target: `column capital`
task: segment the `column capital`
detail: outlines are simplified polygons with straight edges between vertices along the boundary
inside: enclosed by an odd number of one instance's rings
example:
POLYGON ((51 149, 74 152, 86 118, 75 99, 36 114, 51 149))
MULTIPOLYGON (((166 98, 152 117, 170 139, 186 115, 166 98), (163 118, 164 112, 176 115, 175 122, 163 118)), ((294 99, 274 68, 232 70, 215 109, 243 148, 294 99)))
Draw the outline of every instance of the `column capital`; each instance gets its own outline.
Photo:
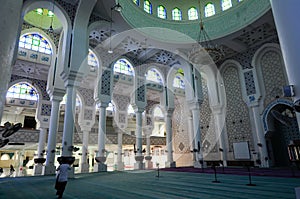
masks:
POLYGON ((167 117, 172 117, 173 113, 174 113, 174 109, 171 109, 169 108, 165 110, 166 116, 167 117))
POLYGON ((66 93, 66 90, 64 89, 54 88, 50 90, 48 89, 47 88, 47 92, 49 95, 51 100, 62 101, 63 98, 66 93))
POLYGON ((101 105, 97 106, 100 108, 107 108, 109 103, 109 102, 97 101, 96 103, 101 105))
POLYGON ((81 73, 77 71, 72 71, 72 70, 67 73, 64 70, 61 74, 61 77, 63 80, 65 84, 65 87, 71 86, 75 87, 79 87, 84 76, 84 73, 81 73))

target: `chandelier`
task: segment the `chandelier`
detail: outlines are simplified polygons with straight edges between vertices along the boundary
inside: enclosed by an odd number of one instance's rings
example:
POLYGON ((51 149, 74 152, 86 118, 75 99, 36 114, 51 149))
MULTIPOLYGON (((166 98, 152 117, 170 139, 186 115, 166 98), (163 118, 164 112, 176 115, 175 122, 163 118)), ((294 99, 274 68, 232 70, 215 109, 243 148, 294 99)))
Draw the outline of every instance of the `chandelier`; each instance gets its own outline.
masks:
POLYGON ((197 39, 197 43, 203 48, 200 49, 199 47, 193 49, 190 55, 190 57, 196 64, 198 60, 199 61, 203 63, 203 60, 199 60, 203 58, 203 54, 199 57, 200 54, 198 54, 204 51, 204 50, 210 55, 211 59, 215 62, 217 62, 222 59, 225 55, 223 48, 217 44, 214 43, 210 38, 204 27, 204 24, 202 18, 201 11, 200 13, 201 7, 200 0, 198 1, 199 5, 199 31, 197 39), (197 56, 198 56, 198 58, 194 57, 197 56))

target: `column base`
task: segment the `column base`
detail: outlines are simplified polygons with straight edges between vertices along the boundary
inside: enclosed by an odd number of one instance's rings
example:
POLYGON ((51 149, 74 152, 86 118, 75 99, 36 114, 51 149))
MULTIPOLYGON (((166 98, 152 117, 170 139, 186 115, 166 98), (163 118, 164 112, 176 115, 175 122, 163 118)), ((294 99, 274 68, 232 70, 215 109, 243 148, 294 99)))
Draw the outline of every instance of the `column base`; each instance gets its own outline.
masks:
POLYGON ((194 161, 193 166, 194 164, 194 168, 207 168, 207 166, 206 162, 202 162, 204 163, 202 164, 201 165, 199 161, 194 161))
POLYGON ((49 166, 46 165, 44 169, 44 175, 52 175, 56 173, 56 167, 53 165, 47 165, 49 166))
POLYGON ((87 163, 82 163, 80 167, 81 174, 82 173, 89 173, 89 164, 87 163))
POLYGON ((153 162, 150 160, 146 160, 146 161, 145 165, 146 169, 152 169, 153 167, 153 162))
POLYGON ((145 168, 145 163, 139 161, 135 163, 134 164, 134 169, 137 170, 144 170, 145 168))
POLYGON ((100 163, 95 164, 94 168, 94 172, 107 172, 107 165, 103 163, 99 162, 100 163))
POLYGON ((122 162, 117 162, 117 168, 115 168, 119 171, 124 171, 124 163, 122 162))
POLYGON ((172 161, 174 162, 165 162, 165 167, 168 168, 175 168, 176 166, 176 162, 172 161))
POLYGON ((44 166, 43 164, 37 164, 35 165, 34 166, 34 173, 33 171, 34 175, 34 176, 41 175, 43 174, 43 170, 44 166))

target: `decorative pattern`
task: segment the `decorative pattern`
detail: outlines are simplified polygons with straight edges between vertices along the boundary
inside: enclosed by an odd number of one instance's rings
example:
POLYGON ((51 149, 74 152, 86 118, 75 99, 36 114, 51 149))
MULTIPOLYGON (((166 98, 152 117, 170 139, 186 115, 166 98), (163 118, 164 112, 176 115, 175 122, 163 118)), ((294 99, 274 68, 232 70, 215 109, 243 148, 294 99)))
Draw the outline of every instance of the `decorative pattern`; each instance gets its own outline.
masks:
POLYGON ((144 80, 139 78, 137 78, 138 83, 137 84, 136 92, 137 96, 137 101, 144 102, 145 102, 145 95, 146 95, 145 91, 146 93, 145 89, 144 80))
POLYGON ((72 25, 73 25, 77 9, 79 0, 71 1, 68 2, 64 0, 54 0, 62 6, 67 13, 72 23, 72 25), (70 3, 71 2, 73 3, 70 3))
POLYGON ((229 150, 232 151, 233 149, 233 143, 243 141, 249 141, 250 149, 254 149, 250 123, 249 112, 247 106, 242 99, 242 94, 239 76, 238 70, 233 66, 228 66, 223 75, 224 84, 226 92, 227 107, 226 118, 226 126, 228 138, 229 146, 229 150), (232 93, 236 93, 233 96, 232 93))
POLYGON ((111 92, 111 88, 110 87, 111 83, 110 81, 111 75, 111 71, 109 70, 104 70, 102 75, 101 86, 101 94, 103 95, 107 95, 109 96, 111 92))
POLYGON ((260 64, 264 82, 265 92, 265 97, 264 104, 265 106, 275 99, 280 97, 283 95, 282 92, 282 87, 286 85, 285 75, 284 77, 285 72, 283 69, 284 65, 280 55, 277 52, 273 51, 269 51, 264 54, 261 59, 260 64))
POLYGON ((200 122, 201 128, 200 126, 201 136, 201 145, 205 156, 207 152, 208 153, 213 152, 217 152, 217 140, 215 132, 215 125, 211 110, 209 104, 209 100, 207 82, 204 78, 201 78, 202 82, 203 102, 201 103, 200 110, 200 122))
POLYGON ((120 111, 126 111, 127 113, 127 109, 130 102, 130 97, 128 96, 121 95, 114 93, 113 96, 113 101, 115 104, 116 107, 117 105, 117 110, 120 111))
POLYGON ((51 105, 49 104, 42 104, 41 107, 41 115, 44 116, 50 116, 51 114, 51 105))
POLYGON ((93 116, 93 110, 88 109, 84 109, 84 120, 92 120, 93 116))
POLYGON ((94 100, 94 91, 91 89, 84 88, 80 87, 78 87, 77 90, 81 95, 82 97, 83 95, 83 99, 81 100, 85 101, 82 103, 87 106, 94 106, 95 101, 94 100))
POLYGON ((255 81, 254 83, 253 71, 247 71, 249 72, 245 72, 244 75, 246 90, 248 96, 251 95, 256 94, 255 81))

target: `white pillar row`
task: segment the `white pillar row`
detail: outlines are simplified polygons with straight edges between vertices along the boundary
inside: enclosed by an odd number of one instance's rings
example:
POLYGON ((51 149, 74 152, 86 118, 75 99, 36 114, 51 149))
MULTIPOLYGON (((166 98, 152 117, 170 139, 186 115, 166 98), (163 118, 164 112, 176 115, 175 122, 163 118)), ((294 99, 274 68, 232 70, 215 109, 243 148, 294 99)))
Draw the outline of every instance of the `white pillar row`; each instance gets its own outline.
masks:
POLYGON ((62 96, 58 97, 56 96, 52 96, 51 99, 52 102, 50 119, 49 132, 48 136, 47 149, 46 165, 45 166, 44 175, 48 175, 55 174, 56 170, 54 163, 55 161, 56 143, 56 139, 58 127, 59 115, 59 110, 60 102, 61 102, 63 98, 62 96))
POLYGON ((194 139, 195 153, 194 151, 195 155, 194 167, 197 168, 202 168, 204 165, 203 159, 203 155, 201 139, 200 121, 200 109, 199 104, 196 104, 192 109, 193 121, 194 139))
POLYGON ((168 109, 167 111, 166 109, 165 118, 166 132, 166 136, 167 154, 167 158, 166 167, 176 167, 176 162, 174 162, 173 157, 173 139, 172 122, 172 118, 174 110, 175 109, 168 109))
MULTIPOLYGON (((299 9, 300 5, 300 1, 290 0, 281 1, 275 0, 270 0, 274 18, 275 23, 279 39, 283 57, 286 69, 289 82, 290 85, 294 85, 295 94, 294 99, 295 104, 298 104, 298 108, 300 109, 300 83, 299 79, 300 75, 299 59, 300 45, 299 34, 300 36, 300 25, 299 20, 300 14, 299 9)), ((300 127, 300 112, 296 113, 298 124, 299 129, 300 127)))
POLYGON ((17 43, 19 36, 21 23, 20 25, 21 12, 23 1, 19 1, 3 0, 0 7, 0 33, 1 37, 0 60, 0 71, 1 69, 0 78, 0 122, 2 119, 3 110, 5 105, 6 94, 11 76, 11 67, 14 63, 18 43, 17 43))
POLYGON ((43 164, 45 161, 44 154, 47 131, 47 128, 43 127, 40 127, 39 140, 37 153, 37 158, 34 159, 35 163, 36 163, 34 167, 34 175, 42 175, 43 171, 43 164))
POLYGON ((143 109, 138 108, 135 110, 136 116, 136 153, 135 157, 136 163, 134 164, 134 168, 137 169, 144 169, 145 167, 143 162, 144 158, 143 154, 142 153, 142 118, 142 112, 145 110, 143 109))
POLYGON ((214 117, 215 123, 216 140, 217 138, 219 142, 219 147, 220 159, 223 163, 223 166, 227 166, 227 153, 228 149, 227 147, 225 131, 222 129, 224 129, 225 121, 225 117, 223 113, 222 115, 222 109, 220 108, 216 108, 212 107, 212 113, 214 117))
POLYGON ((88 154, 89 137, 89 132, 91 131, 91 127, 89 126, 81 126, 81 129, 83 133, 82 142, 82 150, 81 163, 80 167, 81 171, 81 173, 88 173, 89 171, 88 154))
POLYGON ((255 129, 255 135, 256 139, 253 139, 257 141, 255 148, 259 149, 258 150, 258 157, 256 158, 259 158, 261 162, 260 167, 269 167, 268 160, 268 155, 267 148, 262 125, 262 120, 260 115, 260 111, 259 104, 257 103, 255 104, 250 106, 250 110, 251 110, 253 116, 253 120, 255 129))
POLYGON ((98 153, 96 158, 95 159, 97 162, 97 166, 95 163, 95 166, 94 171, 98 172, 107 171, 107 165, 105 164, 106 158, 105 142, 106 140, 106 109, 108 105, 108 103, 100 102, 99 113, 99 117, 98 136, 98 153))
POLYGON ((150 160, 152 160, 151 151, 151 141, 150 137, 152 133, 152 130, 154 129, 150 128, 152 129, 144 130, 144 133, 146 137, 146 153, 145 158, 146 162, 144 163, 146 163, 145 168, 148 169, 152 169, 153 167, 153 162, 150 160))

